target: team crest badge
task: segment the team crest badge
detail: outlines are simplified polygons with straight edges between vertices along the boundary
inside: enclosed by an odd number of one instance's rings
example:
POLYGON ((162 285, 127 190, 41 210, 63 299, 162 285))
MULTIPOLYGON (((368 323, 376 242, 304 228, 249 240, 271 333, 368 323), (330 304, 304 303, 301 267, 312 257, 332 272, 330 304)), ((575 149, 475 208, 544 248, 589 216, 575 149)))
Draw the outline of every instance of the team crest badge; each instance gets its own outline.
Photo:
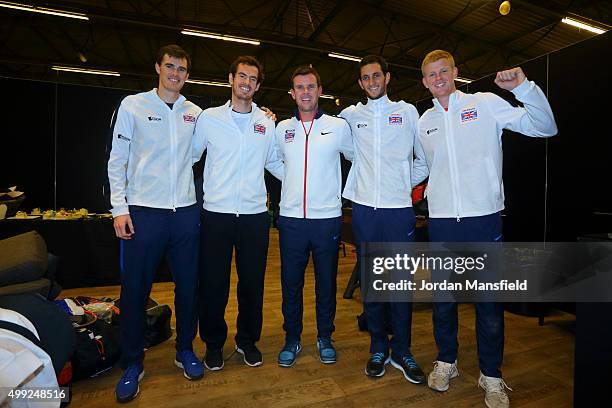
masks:
POLYGON ((254 127, 254 132, 257 133, 261 134, 265 134, 266 130, 266 128, 264 125, 260 124, 255 124, 254 127))
POLYGON ((292 142, 294 140, 295 134, 295 129, 289 129, 285 131, 285 142, 288 143, 292 142))
POLYGON ((477 110, 476 108, 466 108, 468 109, 463 109, 461 112, 461 123, 464 123, 476 120, 478 119, 478 115, 477 110))
POLYGON ((402 116, 398 114, 390 114, 388 118, 388 123, 391 125, 402 125, 403 119, 402 121, 402 116))

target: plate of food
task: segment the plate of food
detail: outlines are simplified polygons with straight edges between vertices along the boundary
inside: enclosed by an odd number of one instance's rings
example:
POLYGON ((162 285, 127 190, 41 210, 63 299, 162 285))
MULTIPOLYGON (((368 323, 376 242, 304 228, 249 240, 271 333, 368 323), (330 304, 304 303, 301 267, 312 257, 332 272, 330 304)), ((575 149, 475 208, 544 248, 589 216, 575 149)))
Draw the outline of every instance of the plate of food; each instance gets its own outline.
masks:
POLYGON ((28 220, 33 219, 40 218, 40 215, 29 215, 24 211, 17 211, 17 212, 14 217, 9 217, 6 219, 17 219, 28 220))

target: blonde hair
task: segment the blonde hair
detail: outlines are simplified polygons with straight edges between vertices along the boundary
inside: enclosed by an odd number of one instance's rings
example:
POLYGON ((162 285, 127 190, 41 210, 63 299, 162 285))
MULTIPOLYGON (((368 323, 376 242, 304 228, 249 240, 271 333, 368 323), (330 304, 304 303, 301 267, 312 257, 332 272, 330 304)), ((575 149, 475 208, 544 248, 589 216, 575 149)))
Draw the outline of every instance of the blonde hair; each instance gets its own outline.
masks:
POLYGON ((449 52, 442 50, 435 50, 428 53, 423 60, 421 66, 421 70, 424 77, 425 73, 424 69, 426 65, 437 61, 441 59, 446 59, 450 62, 451 68, 455 68, 455 64, 453 56, 449 52))

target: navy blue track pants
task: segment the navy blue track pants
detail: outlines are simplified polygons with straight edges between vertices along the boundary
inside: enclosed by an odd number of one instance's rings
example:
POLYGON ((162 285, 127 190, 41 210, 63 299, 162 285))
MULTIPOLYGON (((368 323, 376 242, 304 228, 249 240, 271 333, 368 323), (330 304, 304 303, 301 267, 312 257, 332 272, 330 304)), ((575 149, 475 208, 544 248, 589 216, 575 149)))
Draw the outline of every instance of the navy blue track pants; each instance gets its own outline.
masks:
MULTIPOLYGON (((504 340, 504 325, 503 304, 490 302, 475 303, 477 346, 480 371, 487 376, 501 378, 501 367, 503 358, 504 340)), ((502 225, 501 216, 499 212, 490 215, 475 217, 466 217, 459 220, 455 218, 435 218, 429 219, 429 236, 431 242, 493 242, 502 240, 502 225)), ((457 359, 458 347, 457 333, 458 329, 458 317, 457 304, 453 302, 433 302, 433 313, 434 337, 439 350, 437 360, 452 363, 457 359)))
POLYGON ((199 207, 195 205, 172 210, 130 206, 130 215, 135 231, 131 239, 121 241, 121 309, 120 326, 122 346, 122 358, 121 365, 125 367, 143 360, 144 350, 145 309, 156 271, 163 256, 167 255, 175 286, 176 346, 177 351, 192 350, 192 343, 196 333, 198 273, 199 222, 199 207))
POLYGON ((306 219, 280 216, 278 223, 281 260, 282 308, 284 319, 284 327, 287 342, 299 341, 303 330, 303 291, 305 271, 310 254, 312 253, 315 277, 316 315, 318 337, 329 338, 333 333, 336 308, 336 283, 341 225, 342 221, 340 217, 321 219, 306 219))
MULTIPOLYGON (((364 309, 367 320, 368 330, 371 338, 370 353, 380 352, 387 354, 390 347, 392 353, 398 360, 410 352, 412 313, 412 302, 364 302, 364 309), (391 326, 393 330, 393 335, 390 340, 385 323, 387 314, 390 309, 391 326)), ((358 256, 361 260, 362 244, 369 242, 414 242, 416 220, 412 207, 398 208, 376 208, 353 203, 352 218, 353 231, 357 247, 358 256)))

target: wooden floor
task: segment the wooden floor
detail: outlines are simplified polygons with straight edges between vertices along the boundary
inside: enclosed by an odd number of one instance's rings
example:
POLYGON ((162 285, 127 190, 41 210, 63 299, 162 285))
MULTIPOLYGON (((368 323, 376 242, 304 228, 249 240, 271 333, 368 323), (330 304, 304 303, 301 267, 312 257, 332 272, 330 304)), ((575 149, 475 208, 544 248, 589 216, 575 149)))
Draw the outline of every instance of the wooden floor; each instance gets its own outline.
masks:
MULTIPOLYGON (((353 300, 342 300, 342 293, 355 263, 355 253, 347 246, 347 257, 340 256, 335 341, 339 361, 331 366, 319 363, 315 342, 314 287, 312 265, 308 266, 305 290, 303 349, 294 367, 288 369, 277 367, 276 358, 284 339, 282 327, 280 272, 277 231, 272 229, 266 279, 263 334, 258 345, 264 356, 264 366, 252 368, 245 365, 238 354, 230 357, 221 371, 207 372, 202 380, 191 382, 184 378, 181 371, 174 366, 174 342, 170 340, 147 351, 145 363, 146 374, 140 386, 140 396, 128 406, 165 407, 258 407, 461 407, 484 406, 483 392, 476 386, 479 372, 476 352, 474 310, 470 305, 460 305, 459 353, 458 364, 460 376, 453 380, 449 392, 439 393, 428 389, 426 385, 414 385, 406 381, 399 371, 389 365, 385 376, 379 379, 370 379, 363 374, 368 355, 369 339, 368 334, 358 331, 356 319, 362 308, 358 289, 353 300)), ((506 337, 503 371, 505 382, 515 390, 509 393, 512 407, 572 407, 573 359, 574 349, 573 316, 559 312, 547 318, 544 327, 538 326, 536 319, 505 313, 506 337)), ((72 407, 107 407, 115 404, 114 387, 121 374, 119 367, 102 376, 73 384, 72 407)), ((430 307, 418 303, 413 317, 412 338, 412 353, 427 374, 436 356, 436 347, 433 339, 430 307)), ((237 307, 235 297, 235 270, 232 281, 233 286, 226 315, 230 331, 225 349, 226 359, 233 352, 237 307)), ((102 287, 64 290, 62 296, 88 295, 118 297, 120 287, 102 287)), ((155 283, 151 297, 159 302, 173 304, 173 283, 155 283)), ((197 338, 193 346, 200 357, 205 347, 197 338)))

